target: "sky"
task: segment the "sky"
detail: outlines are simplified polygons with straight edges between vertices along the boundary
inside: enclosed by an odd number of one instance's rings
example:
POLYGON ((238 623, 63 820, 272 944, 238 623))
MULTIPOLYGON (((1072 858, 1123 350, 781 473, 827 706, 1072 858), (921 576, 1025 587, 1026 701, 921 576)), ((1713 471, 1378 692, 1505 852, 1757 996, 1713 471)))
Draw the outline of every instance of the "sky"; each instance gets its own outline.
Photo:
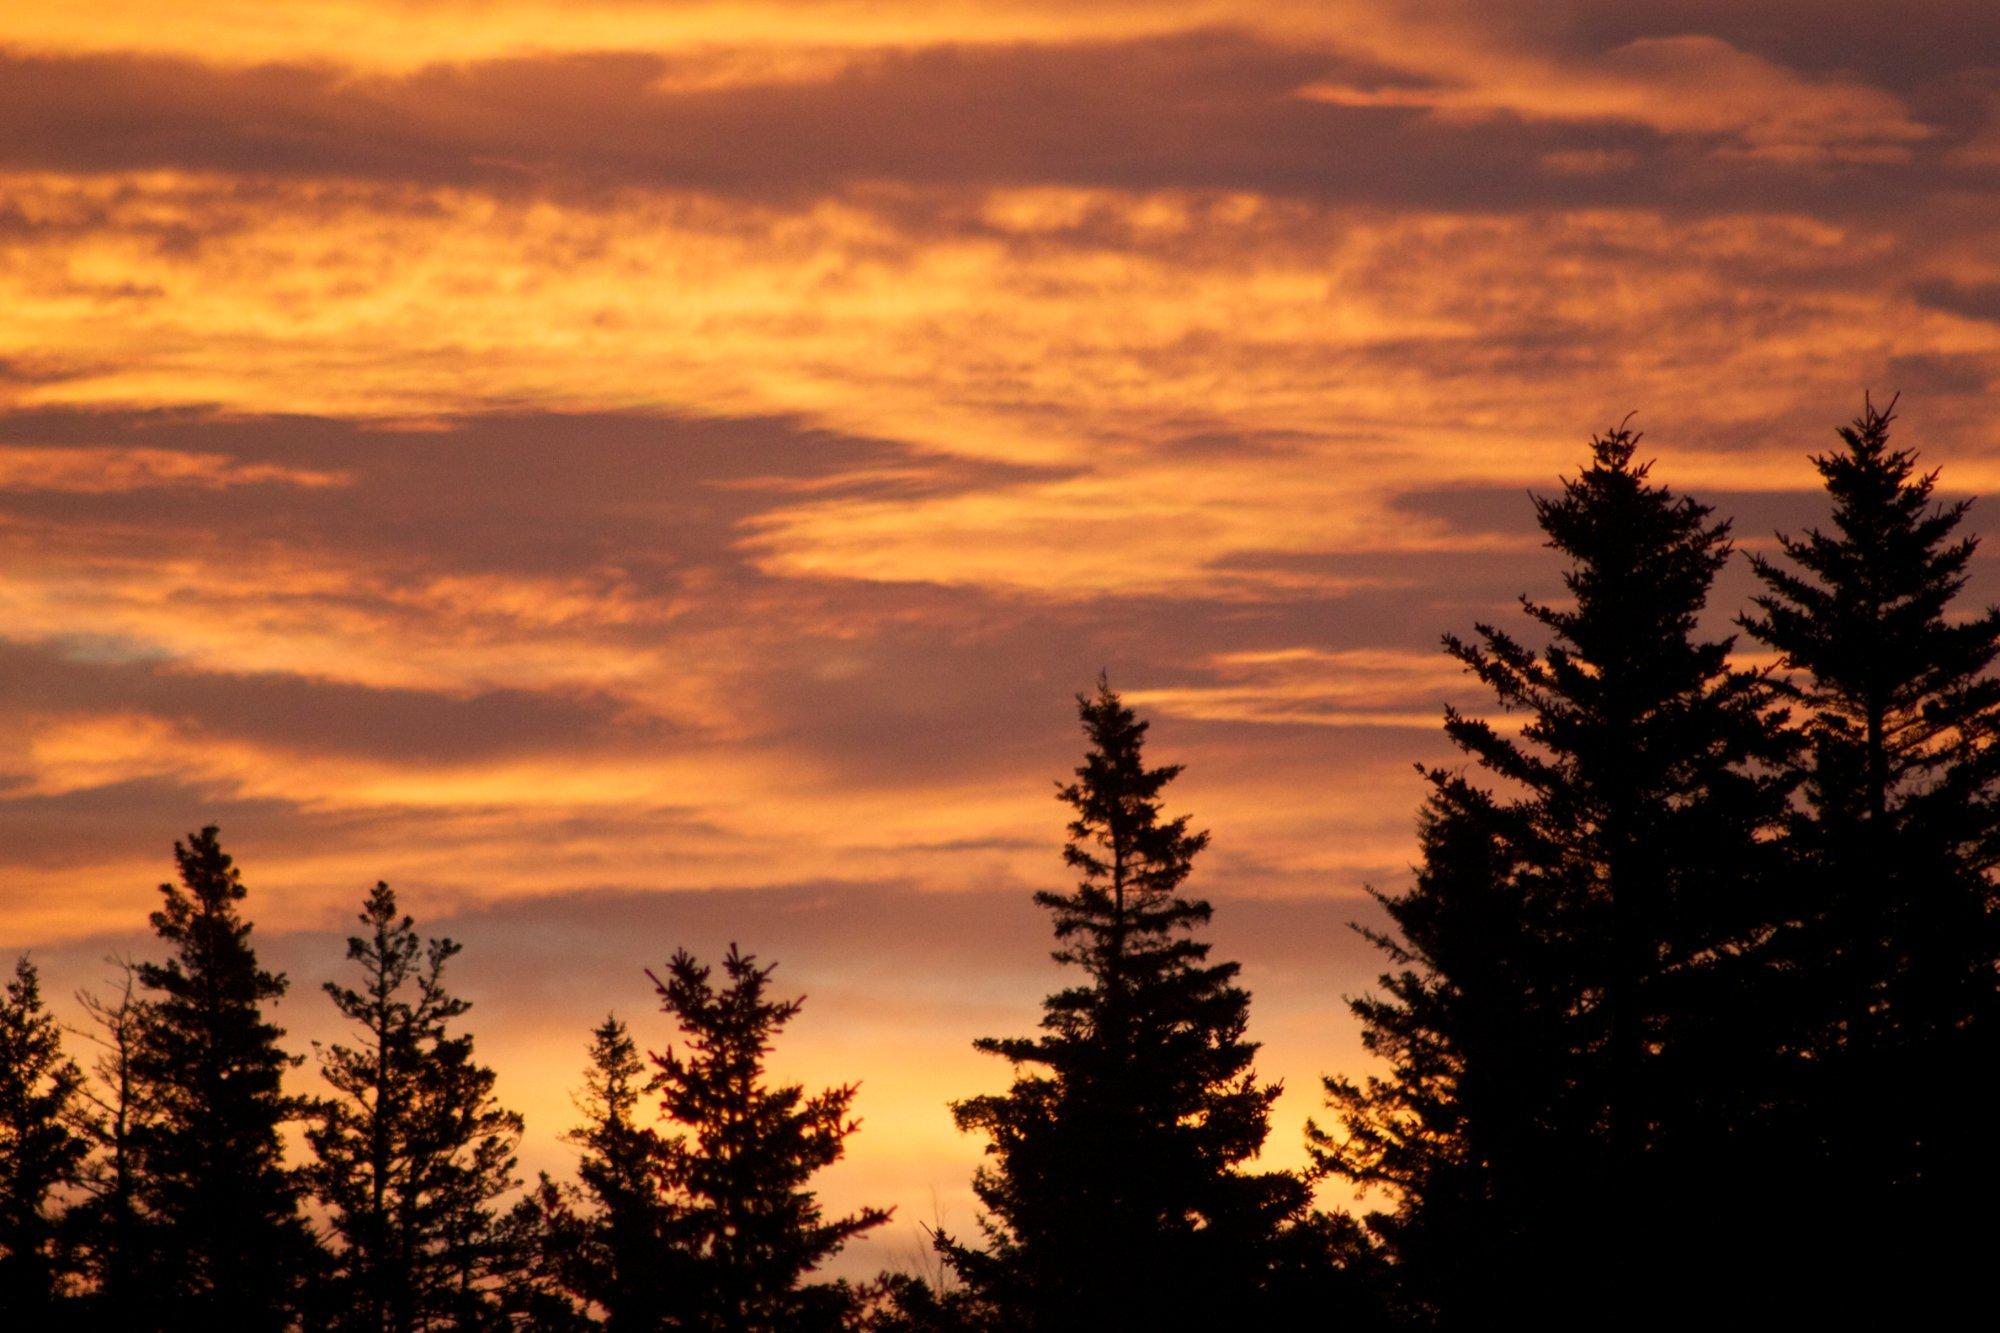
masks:
MULTIPOLYGON (((615 1009, 650 1047, 669 1040, 642 969, 739 940, 808 1003, 774 1061, 787 1078, 859 1083, 863 1127, 824 1184, 831 1205, 895 1204, 897 1219, 846 1261, 857 1272, 910 1259, 923 1222, 969 1229, 978 1143, 955 1133, 945 1103, 1005 1083, 972 1038, 1027 1032, 1058 977, 1034 889, 1065 886, 1055 785, 1081 757, 1072 696, 1103 671, 1151 721, 1154 756, 1188 765, 1169 802, 1214 834, 1191 887, 1215 902, 1217 955, 1242 961, 1265 1073, 1284 1080, 1267 1160, 1297 1166, 1320 1073, 1366 1068, 1345 1004, 1380 967, 1346 925, 1408 879, 1422 763, 1444 762, 1443 703, 1480 704, 1436 643, 1559 587, 1529 504, 1629 412, 1661 479, 1719 505, 1752 551, 1819 514, 1808 457, 1873 394, 1902 393, 1899 431, 1959 494, 2000 485, 2000 12, 1986 0, 1426 0, 853 3, 846 0, 183 0, 32 0, 0 9, 0 948, 32 950, 56 994, 103 982, 107 954, 139 953, 175 838, 213 821, 244 868, 260 948, 294 983, 278 1014, 297 1050, 339 1035, 320 989, 368 885, 386 878, 425 928, 466 942, 457 977, 504 1097, 528 1115, 523 1165, 560 1171, 590 1026, 615 1009)), ((1749 591, 1739 561, 1717 595, 1719 629, 1749 591)))

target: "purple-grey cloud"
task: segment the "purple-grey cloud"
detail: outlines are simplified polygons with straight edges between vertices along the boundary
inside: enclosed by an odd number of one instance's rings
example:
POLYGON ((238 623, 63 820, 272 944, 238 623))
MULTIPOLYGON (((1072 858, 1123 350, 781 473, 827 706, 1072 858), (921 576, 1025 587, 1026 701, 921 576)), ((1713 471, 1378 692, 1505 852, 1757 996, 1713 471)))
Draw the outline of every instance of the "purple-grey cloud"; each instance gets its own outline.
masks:
POLYGON ((1335 105, 1298 96, 1300 88, 1330 80, 1352 89, 1422 91, 1432 78, 1340 54, 1217 29, 1163 37, 1067 45, 945 46, 869 53, 825 80, 698 88, 662 85, 677 70, 673 58, 630 54, 533 56, 422 70, 406 76, 363 75, 301 64, 226 70, 169 58, 0 56, 0 165, 84 173, 170 167, 266 177, 347 178, 502 189, 668 187, 786 198, 881 182, 974 187, 1054 183, 1137 189, 1251 190, 1325 200, 1466 210, 1602 205, 1731 208, 1752 192, 1760 206, 1879 212, 1881 192, 1993 186, 1993 171, 1950 161, 1950 150, 1977 129, 1969 113, 1951 116, 1909 162, 1837 168, 1718 156, 1705 136, 1668 135, 1625 120, 1433 115, 1421 105, 1335 105))

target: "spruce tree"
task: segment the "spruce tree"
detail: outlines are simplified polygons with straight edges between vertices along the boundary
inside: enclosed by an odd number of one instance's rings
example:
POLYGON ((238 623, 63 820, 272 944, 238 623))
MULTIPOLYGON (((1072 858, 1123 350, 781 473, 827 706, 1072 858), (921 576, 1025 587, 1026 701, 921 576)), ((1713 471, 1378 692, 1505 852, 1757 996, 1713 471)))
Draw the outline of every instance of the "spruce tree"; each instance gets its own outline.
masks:
POLYGON ((425 1110, 418 1129, 419 1157, 431 1164, 430 1176, 417 1190, 433 1200, 431 1212, 439 1223, 437 1282, 425 1295, 439 1313, 432 1326, 463 1330, 495 1327, 514 1258, 500 1224, 497 1202, 520 1183, 513 1173, 523 1122, 519 1114, 501 1106, 495 1094, 496 1072, 475 1060, 471 1034, 462 1033, 447 1038, 434 1048, 435 1065, 426 1081, 425 1110))
POLYGON ((1263 1144, 1278 1086, 1259 1082, 1252 1065, 1257 1046, 1245 1039, 1249 996, 1236 982, 1237 964, 1208 962, 1209 945, 1196 936, 1212 917, 1209 904, 1179 894, 1208 835, 1189 831, 1187 816, 1163 818, 1160 796, 1179 766, 1146 767, 1142 745, 1147 728, 1101 679, 1095 695, 1077 697, 1089 754, 1058 795, 1073 813, 1063 857, 1080 878, 1073 892, 1035 895, 1054 918, 1058 962, 1081 973, 1077 983, 1047 997, 1040 1036, 981 1040, 976 1048, 1006 1058, 1016 1069, 1010 1090, 954 1104, 959 1127, 987 1136, 989 1159, 973 1183, 985 1209, 981 1250, 941 1237, 944 1251, 972 1294, 995 1309, 1000 1327, 1034 1330, 1255 1325, 1265 1313, 1281 1225, 1305 1208, 1307 1187, 1289 1173, 1242 1170, 1263 1144))
POLYGON ((240 905, 247 894, 241 877, 210 826, 175 848, 180 883, 160 886, 165 902, 150 918, 155 934, 172 952, 164 963, 140 963, 136 974, 147 996, 149 1019, 136 1071, 153 1105, 138 1142, 140 1200, 149 1219, 152 1271, 139 1314, 167 1328, 223 1328, 252 1332, 286 1327, 299 1307, 302 1289, 317 1266, 318 1247, 300 1211, 301 1185, 283 1161, 281 1135, 303 1108, 282 1086, 283 1072, 299 1062, 280 1047, 282 1031, 268 1020, 265 1007, 285 994, 286 980, 259 967, 240 905))
POLYGON ((324 990, 357 1031, 356 1045, 334 1044, 321 1052, 321 1073, 338 1095, 321 1103, 307 1137, 316 1159, 308 1174, 338 1240, 333 1287, 337 1327, 381 1333, 418 1329, 487 1327, 494 1319, 503 1275, 496 1272, 495 1200, 517 1184, 511 1173, 522 1120, 493 1100, 493 1074, 474 1060, 471 1035, 451 1030, 471 1005, 445 989, 444 968, 462 947, 449 939, 420 940, 411 917, 399 914, 393 890, 378 882, 359 917, 366 933, 348 939, 347 958, 361 967, 358 988, 329 981, 324 990))
POLYGON ((1568 1063, 1562 1045, 1569 990, 1533 923, 1547 915, 1513 857, 1521 833, 1512 811, 1454 771, 1428 770, 1433 789, 1419 825, 1422 858, 1412 887, 1398 895, 1372 891, 1394 929, 1358 928, 1390 961, 1378 993, 1349 1001, 1362 1026, 1363 1045, 1385 1070, 1362 1079, 1334 1075, 1324 1081, 1329 1106, 1338 1113, 1335 1131, 1307 1123, 1309 1147, 1321 1169, 1390 1196, 1398 1206, 1369 1220, 1395 1261, 1387 1298, 1406 1322, 1454 1324, 1462 1313, 1527 1307, 1535 1298, 1519 1284, 1533 1273, 1539 1174, 1545 1154, 1537 1092, 1561 1085, 1568 1063))
POLYGON ((73 1212, 90 1288, 87 1300, 91 1321, 105 1328, 141 1327, 140 1293, 149 1286, 149 1259, 155 1249, 147 1235, 149 1222, 140 1205, 140 1146, 153 1119, 153 1102, 142 1080, 143 1055, 149 1035, 150 1009, 139 993, 136 965, 126 958, 109 959, 118 970, 117 989, 109 999, 84 991, 77 997, 90 1023, 81 1033, 98 1049, 73 1124, 90 1139, 93 1149, 82 1182, 85 1194, 73 1212))
POLYGON ((681 1027, 681 1046, 654 1054, 662 1112, 677 1131, 660 1145, 664 1176, 672 1186, 675 1290, 667 1327, 704 1333, 810 1333, 844 1327, 858 1310, 858 1295, 844 1282, 808 1282, 809 1274, 853 1238, 888 1219, 886 1210, 869 1208, 828 1220, 808 1182, 842 1155, 844 1141, 858 1126, 849 1113, 857 1085, 830 1088, 810 1097, 800 1085, 767 1086, 764 1065, 774 1037, 800 1010, 802 1001, 768 998, 771 970, 731 946, 722 963, 724 984, 683 949, 672 956, 664 978, 653 976, 664 1009, 681 1027))
POLYGON ((89 1146, 72 1124, 80 1109, 81 1071, 62 1052, 60 1026, 42 1002, 37 968, 23 954, 0 997, 0 1325, 23 1329, 50 1326, 75 1285, 75 1262, 62 1211, 64 1195, 78 1182, 89 1146))
POLYGON ((624 1023, 609 1015, 593 1032, 585 1088, 577 1103, 586 1120, 564 1138, 580 1151, 579 1184, 558 1186, 545 1178, 525 1206, 541 1233, 541 1261, 559 1289, 574 1298, 576 1305, 601 1313, 603 1326, 615 1333, 661 1329, 691 1286, 679 1211, 671 1197, 667 1143, 640 1117, 640 1106, 653 1080, 624 1023))
POLYGON ((2000 1050, 1995 984, 2000 938, 1992 876, 2000 851, 2000 731, 2000 609, 1955 613, 1978 541, 1960 531, 1972 502, 1936 500, 1937 472, 1919 472, 1916 453, 1890 445, 1894 401, 1880 410, 1871 403, 1840 434, 1841 448, 1812 458, 1831 502, 1831 528, 1778 539, 1782 558, 1752 561, 1765 589, 1744 627, 1780 653, 1808 716, 1807 806, 1795 838, 1808 873, 1773 953, 1777 966, 1795 981, 1786 1010, 1796 1018, 1793 1115, 1783 1124, 1787 1145, 1809 1147, 1797 1186, 1806 1199, 1800 1248, 1880 1263, 1881 1241, 1861 1242, 1832 1221, 1857 1206, 1900 1216, 1895 1266, 1907 1273, 1949 1251, 1955 1216, 1983 1203, 2000 1181, 1981 1088, 2000 1050))
POLYGON ((1448 709, 1445 730, 1493 784, 1485 797, 1438 773, 1424 868, 1411 892, 1388 903, 1397 926, 1388 993, 1356 1004, 1370 1043, 1392 1063, 1373 1087, 1332 1086, 1347 1134, 1319 1143, 1327 1165, 1360 1181, 1424 1186, 1405 1195, 1385 1230, 1411 1258, 1463 1249, 1478 1264, 1419 1297, 1459 1305, 1439 1318, 1475 1321, 1529 1294, 1555 1318, 1650 1318, 1672 1302, 1713 1296, 1753 1227, 1743 1224, 1772 1201, 1751 1197, 1729 1215, 1700 1210, 1686 1186, 1691 1179, 1727 1179, 1749 1165, 1748 1125, 1760 1116, 1768 1043, 1755 1007, 1758 951, 1771 929, 1783 863, 1776 843, 1792 785, 1792 741, 1766 675, 1731 666, 1732 641, 1698 632, 1711 583, 1729 555, 1728 528, 1706 507, 1652 483, 1625 426, 1594 439, 1589 465, 1535 509, 1549 545, 1569 559, 1564 605, 1522 601, 1540 648, 1484 623, 1471 642, 1447 636, 1446 649, 1526 723, 1517 735, 1448 709), (1502 1290, 1466 1291, 1463 1280, 1501 1260, 1502 1290))

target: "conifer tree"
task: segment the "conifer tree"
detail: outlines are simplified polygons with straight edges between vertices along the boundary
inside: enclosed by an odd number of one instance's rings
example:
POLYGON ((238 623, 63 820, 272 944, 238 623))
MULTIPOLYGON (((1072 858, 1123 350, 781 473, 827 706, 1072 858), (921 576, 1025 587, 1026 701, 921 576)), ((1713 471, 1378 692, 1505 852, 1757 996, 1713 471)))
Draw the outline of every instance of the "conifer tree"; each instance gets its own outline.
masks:
POLYGON ((1796 840, 1809 873, 1774 952, 1778 966, 1798 981, 1787 1010, 1798 1016, 1794 1115, 1783 1125, 1788 1142, 1812 1147, 1797 1186, 1809 1200, 1803 1243, 1814 1251, 1883 1260, 1879 1242, 1858 1243, 1832 1220, 1858 1206, 1900 1215, 1903 1271, 1938 1251, 1951 1227, 1941 1221, 1984 1203, 2000 1180, 1980 1088, 2000 1053, 1994 974, 2000 941, 1992 875, 2000 853, 2000 717, 2000 609, 1954 614, 1978 541, 1960 532, 1971 502, 1936 500, 1937 472, 1918 472, 1916 454, 1889 444, 1894 401, 1880 410, 1872 402, 1840 433, 1841 449, 1812 459, 1831 501, 1831 528, 1779 539, 1783 559, 1752 560, 1765 589, 1743 626, 1781 654, 1808 715, 1807 807, 1796 840))
MULTIPOLYGON (((1439 773, 1424 867, 1413 890, 1387 904, 1398 927, 1387 994, 1356 1005, 1371 1042, 1392 1064, 1375 1086, 1332 1085, 1347 1135, 1319 1143, 1326 1165, 1358 1180, 1424 1186, 1405 1196, 1387 1231, 1405 1251, 1508 1258, 1512 1292, 1532 1291, 1611 1321, 1713 1290, 1730 1251, 1685 1188, 1691 1178, 1727 1178, 1748 1156, 1739 1130, 1758 1115, 1765 1043, 1752 1005, 1756 951, 1770 930, 1781 863, 1775 841, 1790 795, 1792 742, 1766 676, 1730 666, 1731 640, 1701 638, 1698 625, 1714 577, 1729 556, 1728 529, 1704 507, 1651 482, 1629 428, 1595 438, 1588 467, 1535 507, 1550 546, 1569 558, 1567 605, 1522 602, 1546 646, 1537 648, 1487 624, 1471 642, 1448 636, 1445 647, 1509 709, 1527 715, 1518 737, 1448 709, 1445 730, 1493 783, 1490 800, 1439 773), (1511 992, 1502 1025, 1492 1026, 1494 996, 1511 992)), ((1442 1317, 1492 1317, 1509 1292, 1487 1290, 1442 1317)))
POLYGON ((1533 1301, 1516 1283, 1534 1271, 1527 1251, 1538 1233, 1536 1173, 1544 1156, 1535 1091, 1558 1085, 1564 1076, 1563 1025, 1568 988, 1550 984, 1560 973, 1530 927, 1548 908, 1527 898, 1533 887, 1511 858, 1520 833, 1509 810, 1456 772, 1429 770, 1433 791, 1419 824, 1422 857, 1413 887, 1397 895, 1373 891, 1395 930, 1361 929, 1391 963, 1376 993, 1349 1002, 1363 1024, 1363 1046, 1388 1067, 1383 1075, 1326 1078, 1327 1104, 1337 1112, 1337 1132, 1307 1123, 1308 1145, 1321 1169, 1392 1196, 1401 1206, 1370 1221, 1395 1258, 1393 1292, 1383 1293, 1409 1323, 1452 1322, 1459 1312, 1519 1308, 1533 1301))
POLYGON ((165 902, 150 918, 156 936, 172 950, 165 962, 139 964, 137 978, 147 993, 148 1019, 136 1073, 153 1105, 138 1143, 141 1204, 148 1215, 153 1279, 144 1294, 143 1313, 166 1328, 226 1328, 250 1333, 286 1327, 300 1305, 302 1288, 317 1267, 318 1247, 300 1212, 300 1183, 283 1162, 281 1133, 303 1109, 282 1087, 283 1071, 299 1062, 279 1046, 283 1031, 267 1020, 265 1007, 285 994, 286 980, 259 967, 240 906, 247 892, 212 825, 175 847, 180 883, 160 886, 165 902))
POLYGON ((82 1073, 62 1052, 60 1026, 42 1002, 37 968, 23 954, 0 997, 0 1326, 26 1329, 53 1325, 58 1308, 72 1292, 76 1268, 62 1213, 62 1195, 79 1180, 88 1147, 72 1123, 79 1110, 82 1073))
POLYGON ((1058 963, 1079 970, 1079 981, 1047 998, 1039 1037, 980 1040, 977 1048, 1006 1058, 1017 1071, 1009 1091, 954 1104, 959 1127, 987 1136, 989 1160, 973 1183, 986 1211, 983 1250, 941 1237, 941 1246, 972 1294, 996 1310, 1000 1327, 1029 1330, 1256 1325, 1262 1318, 1282 1224, 1303 1211, 1305 1183, 1286 1173, 1241 1170, 1265 1140, 1276 1085, 1260 1083, 1252 1066, 1257 1046, 1245 1039, 1249 996, 1236 982, 1237 964, 1208 962, 1209 946, 1195 934, 1211 919, 1210 905, 1179 894, 1208 835, 1189 831, 1187 816, 1163 818, 1160 797, 1179 766, 1146 767, 1142 748, 1146 727, 1101 678, 1095 695, 1077 697, 1090 752, 1058 796, 1073 811, 1064 857, 1080 879, 1072 893, 1039 892, 1035 901, 1053 914, 1058 963))
POLYGON ((399 914, 393 890, 378 882, 359 916, 366 933, 348 940, 347 958, 361 966, 358 988, 327 982, 325 991, 358 1032, 357 1045, 335 1044, 321 1052, 322 1074, 338 1095, 321 1103, 307 1137, 316 1159, 308 1174, 339 1243, 334 1281, 337 1326, 380 1333, 418 1329, 486 1327, 494 1320, 501 1280, 494 1202, 517 1183, 511 1173, 522 1120, 494 1101, 492 1072, 474 1061, 471 1035, 450 1030, 471 1005, 445 989, 443 970, 462 947, 449 939, 420 940, 411 917, 399 914))
POLYGON ((724 984, 683 949, 672 956, 665 978, 653 977, 665 1010, 680 1025, 681 1045, 653 1055, 662 1111, 679 1132, 663 1139, 661 1156, 674 1210, 674 1309, 665 1326, 704 1333, 807 1333, 844 1327, 858 1310, 858 1295, 844 1282, 808 1282, 811 1272, 856 1236, 888 1219, 887 1211, 870 1207, 829 1220, 808 1183, 817 1172, 840 1158, 845 1140, 859 1125, 849 1116, 856 1085, 831 1088, 809 1097, 800 1085, 767 1086, 763 1067, 774 1037, 799 1011, 803 1001, 768 998, 770 969, 732 946, 722 961, 724 984))
POLYGON ((519 1114, 501 1106, 495 1094, 496 1072, 475 1060, 472 1036, 463 1032, 437 1044, 434 1068, 426 1082, 426 1105, 418 1136, 423 1158, 432 1164, 431 1180, 419 1188, 435 1200, 434 1213, 441 1223, 437 1273, 441 1283, 431 1294, 440 1313, 433 1326, 462 1330, 495 1327, 515 1256, 506 1241, 497 1207, 499 1200, 520 1183, 513 1173, 523 1122, 519 1114))
POLYGON ((496 1230, 497 1249, 502 1258, 502 1277, 499 1288, 501 1326, 544 1333, 585 1333, 603 1326, 571 1288, 575 1272, 572 1259, 582 1239, 576 1224, 574 1186, 556 1181, 544 1170, 501 1219, 496 1230))
POLYGON ((143 1054, 148 1037, 150 1009, 140 994, 135 965, 126 958, 109 959, 118 969, 117 990, 109 1000, 85 991, 77 997, 90 1023, 81 1033, 98 1049, 72 1125, 89 1139, 94 1150, 85 1164, 84 1196, 73 1215, 91 1289, 87 1300, 92 1321, 108 1329, 144 1326, 138 1310, 139 1292, 149 1284, 145 1272, 154 1249, 147 1236, 148 1221, 140 1208, 140 1145, 152 1120, 153 1103, 142 1081, 143 1054))
POLYGON ((623 1022, 610 1015, 593 1032, 584 1092, 577 1100, 586 1122, 564 1138, 581 1152, 577 1185, 556 1186, 545 1177, 526 1206, 542 1233, 543 1260, 558 1286, 580 1306, 601 1312, 603 1327, 616 1333, 662 1329, 691 1284, 678 1210, 669 1194, 668 1147, 656 1131, 640 1121, 640 1104, 651 1085, 648 1068, 623 1022))
POLYGON ((967 1288, 937 1277, 908 1272, 883 1273, 869 1288, 863 1326, 870 1333, 1002 1333, 1007 1328, 992 1305, 967 1288))

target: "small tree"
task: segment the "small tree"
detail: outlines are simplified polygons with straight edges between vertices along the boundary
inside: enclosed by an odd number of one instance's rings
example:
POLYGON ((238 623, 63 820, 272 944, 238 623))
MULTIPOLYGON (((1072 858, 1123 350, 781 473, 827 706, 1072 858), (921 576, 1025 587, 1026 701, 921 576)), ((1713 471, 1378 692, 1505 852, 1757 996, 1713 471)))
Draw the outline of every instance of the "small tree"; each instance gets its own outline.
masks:
POLYGON ((580 1151, 579 1185, 557 1186, 545 1178, 526 1206, 538 1214, 544 1263, 559 1287, 586 1308, 601 1312, 603 1325, 615 1333, 662 1329, 691 1282, 679 1232, 680 1213, 669 1196, 668 1147, 655 1130, 638 1122, 638 1107, 653 1081, 624 1023, 609 1015, 593 1033, 584 1091, 577 1102, 586 1122, 564 1138, 580 1151))
POLYGON ((301 1185, 283 1162, 281 1133, 304 1109, 282 1086, 283 1071, 299 1062, 279 1046, 283 1031, 267 1020, 264 1007, 285 994, 285 978, 260 968, 240 906, 247 891, 211 825, 174 849, 181 882, 161 886, 164 903, 150 918, 155 933, 172 951, 165 963, 141 963, 136 976, 149 995, 146 1039, 135 1062, 137 1079, 152 1101, 152 1113, 139 1128, 140 1199, 151 1221, 152 1277, 144 1294, 151 1316, 170 1327, 275 1330, 287 1326, 299 1305, 301 1290, 318 1266, 318 1248, 299 1210, 301 1185))
POLYGON ((147 1221, 139 1205, 141 1170, 138 1149, 152 1118, 152 1101, 141 1082, 141 1063, 149 1031, 150 1009, 138 993, 136 966, 126 958, 108 959, 118 970, 117 989, 109 1000, 90 992, 79 992, 78 1001, 90 1022, 81 1034, 98 1049, 71 1124, 92 1142, 94 1152, 86 1164, 83 1182, 87 1197, 75 1208, 74 1217, 92 1289, 89 1299, 93 1319, 105 1328, 124 1328, 139 1325, 138 1293, 146 1284, 143 1274, 153 1248, 146 1239, 147 1221))
POLYGON ((1081 877, 1073 892, 1035 895, 1054 916, 1058 962, 1081 971, 1080 983, 1048 997, 1039 1037, 980 1040, 977 1048, 1009 1059, 1017 1073, 1010 1091, 954 1104, 959 1127, 986 1135, 990 1159, 973 1184, 986 1210, 984 1251, 941 1238, 942 1247, 972 1294, 996 1310, 1003 1327, 1029 1329, 1226 1325, 1262 1318, 1282 1225, 1304 1210, 1307 1186, 1290 1173, 1242 1171, 1264 1142, 1277 1085, 1260 1083, 1252 1067, 1257 1045, 1245 1039, 1249 997, 1236 983, 1237 964, 1208 962, 1209 946, 1194 935, 1212 916, 1209 904, 1178 895, 1208 835, 1189 831, 1187 817, 1162 818, 1160 794, 1181 769, 1144 765, 1144 724, 1101 679, 1096 694, 1077 698, 1090 753, 1058 795, 1074 812, 1064 859, 1081 877))
POLYGON ((59 1208, 59 1196, 78 1181, 88 1149, 87 1140, 74 1129, 83 1078, 80 1069, 62 1054, 60 1026, 43 1004, 37 970, 24 954, 0 997, 0 1323, 24 1329, 54 1324, 58 1304, 70 1293, 75 1269, 59 1208))
POLYGON ((335 1044, 321 1053, 322 1074, 338 1095, 322 1103, 307 1137, 316 1158, 309 1177, 341 1245, 336 1258, 337 1324, 378 1333, 437 1327, 479 1328, 496 1306, 494 1200, 517 1183, 510 1175, 522 1121, 492 1099, 493 1073, 473 1061, 471 1037, 449 1029, 471 1006, 444 988, 443 969, 462 947, 448 939, 419 940, 411 916, 399 916, 393 890, 378 883, 359 916, 366 933, 349 939, 347 957, 362 968, 359 988, 327 983, 324 990, 359 1033, 358 1045, 335 1044))
POLYGON ((1005 1333, 991 1306, 970 1291, 939 1276, 905 1272, 885 1273, 869 1288, 863 1326, 871 1333, 1005 1333))
POLYGON ((710 1333, 800 1333, 842 1327, 858 1306, 857 1296, 845 1282, 811 1283, 805 1278, 856 1236, 888 1219, 888 1211, 867 1207, 845 1217, 827 1220, 809 1181, 842 1156, 845 1139, 859 1127, 849 1115, 857 1084, 831 1088, 809 1097, 801 1085, 767 1086, 764 1065, 774 1037, 799 1011, 803 1001, 768 999, 771 970, 731 946, 722 962, 725 984, 713 985, 710 970, 682 949, 672 957, 664 979, 651 973, 665 1010, 681 1026, 682 1045, 653 1055, 664 1115, 679 1131, 661 1145, 662 1173, 673 1189, 674 1275, 684 1274, 667 1327, 710 1333))

